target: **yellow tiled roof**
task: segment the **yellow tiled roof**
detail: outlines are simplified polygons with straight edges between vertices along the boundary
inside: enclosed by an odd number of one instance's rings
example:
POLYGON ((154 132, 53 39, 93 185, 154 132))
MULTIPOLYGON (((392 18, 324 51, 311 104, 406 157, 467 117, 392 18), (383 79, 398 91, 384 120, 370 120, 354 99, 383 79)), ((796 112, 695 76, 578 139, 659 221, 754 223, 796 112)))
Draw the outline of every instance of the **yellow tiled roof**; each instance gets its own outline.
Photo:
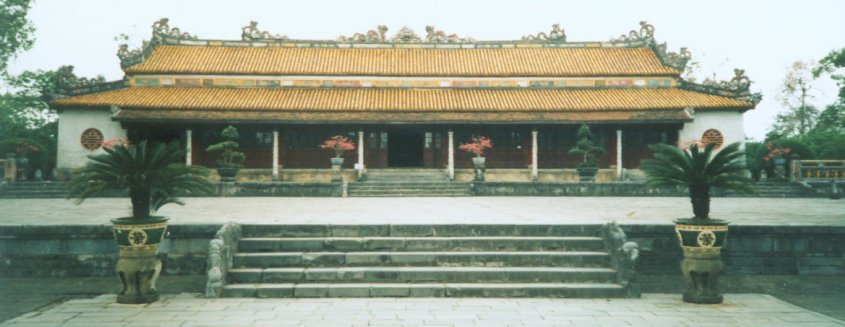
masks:
POLYGON ((550 123, 582 122, 625 123, 650 122, 679 122, 692 120, 690 116, 682 109, 671 110, 667 109, 638 111, 578 111, 560 112, 407 112, 354 112, 348 111, 338 112, 316 111, 276 111, 244 110, 232 111, 185 109, 122 109, 113 118, 122 121, 164 122, 190 121, 226 122, 265 122, 302 123, 362 123, 377 124, 387 122, 420 123, 508 123, 521 122, 550 123))
POLYGON ((517 48, 461 49, 369 48, 292 48, 270 47, 228 47, 163 45, 155 48, 150 56, 142 63, 125 69, 128 74, 155 73, 266 75, 362 75, 385 76, 579 76, 627 76, 679 75, 678 71, 663 64, 651 49, 645 48, 517 48))
POLYGON ((735 99, 674 88, 577 89, 432 89, 312 88, 283 88, 275 89, 253 88, 199 88, 177 87, 132 87, 123 89, 66 98, 55 101, 51 104, 58 107, 93 106, 108 106, 113 105, 123 108, 189 109, 238 111, 244 110, 296 111, 407 112, 411 111, 430 112, 456 112, 479 111, 509 112, 635 110, 680 109, 691 107, 697 109, 752 109, 753 104, 735 99))

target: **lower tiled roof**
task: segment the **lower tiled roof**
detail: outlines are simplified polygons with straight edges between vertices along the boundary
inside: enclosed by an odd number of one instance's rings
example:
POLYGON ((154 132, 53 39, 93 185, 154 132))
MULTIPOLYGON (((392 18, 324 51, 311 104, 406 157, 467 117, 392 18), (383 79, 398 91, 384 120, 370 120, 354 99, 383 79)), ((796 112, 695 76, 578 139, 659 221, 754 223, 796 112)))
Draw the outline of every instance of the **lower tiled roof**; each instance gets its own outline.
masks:
POLYGON ((569 89, 426 89, 320 88, 290 88, 278 89, 256 88, 251 89, 184 87, 132 87, 118 90, 66 98, 54 101, 52 105, 59 108, 68 107, 115 106, 121 108, 144 109, 191 109, 195 111, 224 111, 229 118, 237 118, 240 111, 367 112, 509 112, 558 112, 652 110, 693 108, 698 109, 752 109, 753 103, 725 97, 674 88, 569 89))

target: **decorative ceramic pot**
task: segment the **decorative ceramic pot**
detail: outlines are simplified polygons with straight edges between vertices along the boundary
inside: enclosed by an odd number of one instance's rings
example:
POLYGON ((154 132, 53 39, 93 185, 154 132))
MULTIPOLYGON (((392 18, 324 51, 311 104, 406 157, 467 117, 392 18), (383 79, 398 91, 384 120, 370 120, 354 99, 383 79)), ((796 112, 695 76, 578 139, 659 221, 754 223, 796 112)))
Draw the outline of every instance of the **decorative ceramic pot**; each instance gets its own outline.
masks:
POLYGON ((687 284, 687 288, 683 295, 683 300, 690 303, 707 304, 722 303, 723 297, 718 286, 719 277, 723 269, 723 264, 721 260, 721 249, 726 244, 728 233, 728 222, 723 220, 709 219, 677 219, 675 223, 675 229, 679 244, 683 250, 684 258, 681 263, 681 270, 687 284))
POLYGON ((167 218, 161 217, 152 217, 145 219, 136 219, 130 217, 113 219, 113 232, 119 247, 119 256, 116 266, 116 270, 123 287, 117 297, 117 302, 127 304, 149 303, 158 300, 159 295, 155 285, 160 274, 162 266, 161 260, 157 257, 159 244, 163 241, 167 231, 167 218))
POLYGON ((239 172, 240 168, 217 168, 218 175, 220 176, 221 180, 221 181, 230 182, 234 182, 236 176, 239 172))
POLYGON ((485 179, 485 173, 486 167, 485 169, 486 158, 484 157, 473 157, 472 159, 474 167, 474 180, 477 181, 484 181, 485 179))
POLYGON ((579 181, 584 182, 590 182, 595 181, 595 176, 597 175, 599 168, 597 167, 577 167, 576 170, 579 176, 579 181))

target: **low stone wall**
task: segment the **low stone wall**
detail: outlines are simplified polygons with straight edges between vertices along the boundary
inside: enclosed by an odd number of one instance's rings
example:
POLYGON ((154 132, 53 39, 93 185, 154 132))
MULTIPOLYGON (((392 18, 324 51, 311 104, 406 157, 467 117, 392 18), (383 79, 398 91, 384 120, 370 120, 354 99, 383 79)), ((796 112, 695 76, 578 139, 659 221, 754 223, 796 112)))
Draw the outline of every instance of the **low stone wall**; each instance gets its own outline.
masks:
POLYGON ((237 183, 232 185, 233 189, 229 190, 221 190, 220 194, 227 196, 262 196, 315 197, 338 197, 342 196, 343 188, 343 183, 307 183, 285 182, 260 182, 256 183, 237 183))
MULTIPOLYGON (((6 277, 75 276, 113 276, 118 251, 109 225, 91 226, 0 226, 0 276, 6 277)), ((811 275, 845 275, 845 226, 731 226, 728 242, 723 254, 727 274, 788 274, 811 275)), ((206 271, 206 259, 209 242, 222 225, 174 225, 169 227, 170 235, 161 248, 164 266, 163 273, 169 275, 204 275, 206 271)), ((641 274, 678 274, 682 255, 671 224, 661 225, 621 225, 630 240, 639 244, 639 260, 636 271, 641 274)))
MULTIPOLYGON (((15 277, 110 276, 115 275, 115 265, 118 255, 118 249, 110 225, 91 225, 87 226, 0 226, 0 277, 15 277)), ((163 273, 171 275, 199 275, 205 273, 205 264, 208 242, 220 227, 219 225, 173 225, 168 227, 169 236, 161 245, 160 249, 163 265, 163 273)))
MULTIPOLYGON (((832 275, 845 274, 845 226, 746 226, 730 226, 727 246, 722 250, 726 274, 788 274, 811 275, 832 275)), ((682 252, 676 240, 673 225, 628 225, 623 227, 629 239, 639 244, 640 256, 638 271, 644 274, 680 273, 679 263, 682 257, 682 252)))
POLYGON ((481 196, 686 196, 687 192, 682 188, 654 188, 645 186, 642 182, 602 182, 590 183, 568 182, 484 182, 473 184, 474 195, 481 196))

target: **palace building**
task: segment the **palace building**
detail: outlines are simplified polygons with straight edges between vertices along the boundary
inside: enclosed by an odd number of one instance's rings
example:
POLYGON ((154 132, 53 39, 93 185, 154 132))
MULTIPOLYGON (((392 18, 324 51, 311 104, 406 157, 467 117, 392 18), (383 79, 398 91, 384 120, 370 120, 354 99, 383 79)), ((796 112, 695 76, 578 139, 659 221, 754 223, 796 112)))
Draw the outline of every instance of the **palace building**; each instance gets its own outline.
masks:
POLYGON ((750 82, 740 69, 730 81, 693 83, 680 78, 691 55, 684 47, 675 53, 654 39, 654 27, 642 21, 639 29, 605 42, 571 42, 557 24, 550 31, 508 41, 480 41, 426 27, 426 35, 418 35, 406 26, 390 37, 387 26, 333 40, 300 40, 259 30, 255 21, 243 28, 242 40, 204 40, 170 27, 166 18, 154 23, 152 38, 136 51, 122 45, 118 53, 125 76, 121 81, 78 86, 70 95, 50 103, 59 113, 58 169, 67 171, 85 164, 87 155, 98 152, 102 141, 113 138, 181 140, 187 151, 186 163, 215 167, 216 154, 203 151, 217 140, 221 129, 231 124, 239 129, 241 150, 246 153, 245 170, 254 169, 264 180, 322 180, 325 176, 315 172, 329 169, 331 152, 318 147, 328 137, 341 134, 355 142, 358 148, 348 154, 343 168, 369 170, 403 167, 438 170, 450 178, 472 166, 471 155, 456 149, 474 135, 488 136, 495 146, 485 154, 489 172, 504 171, 521 180, 555 180, 558 171, 574 168, 581 159, 568 153, 580 125, 588 124, 607 153, 598 159, 609 179, 622 179, 624 170, 637 169, 641 160, 651 157, 647 145, 660 142, 704 141, 726 143, 744 140, 743 113, 755 107, 761 95, 749 93, 750 82))

